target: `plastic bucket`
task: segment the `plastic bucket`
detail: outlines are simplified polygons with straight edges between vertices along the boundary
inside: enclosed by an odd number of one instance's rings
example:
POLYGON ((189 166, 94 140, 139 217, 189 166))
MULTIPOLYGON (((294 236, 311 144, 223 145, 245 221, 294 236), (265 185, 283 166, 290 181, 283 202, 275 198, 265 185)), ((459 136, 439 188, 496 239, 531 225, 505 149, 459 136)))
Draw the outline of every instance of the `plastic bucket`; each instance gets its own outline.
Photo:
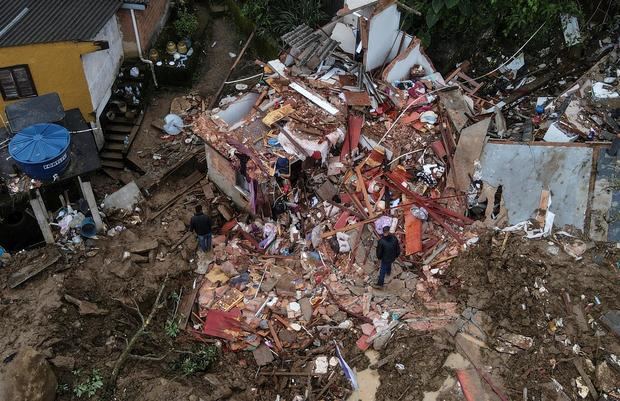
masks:
POLYGON ((87 238, 91 238, 96 236, 97 232, 96 226, 94 221, 91 217, 87 217, 83 219, 80 229, 82 230, 80 232, 82 236, 87 238))

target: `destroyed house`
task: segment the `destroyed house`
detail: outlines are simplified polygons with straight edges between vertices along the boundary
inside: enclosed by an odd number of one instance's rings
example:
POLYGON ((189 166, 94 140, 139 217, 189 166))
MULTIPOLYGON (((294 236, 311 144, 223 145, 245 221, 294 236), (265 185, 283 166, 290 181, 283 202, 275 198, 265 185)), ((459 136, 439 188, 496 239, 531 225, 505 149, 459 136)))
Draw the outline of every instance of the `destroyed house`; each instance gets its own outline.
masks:
MULTIPOLYGON (((254 214, 268 216, 278 211, 280 201, 291 206, 343 200, 367 218, 382 210, 420 195, 432 198, 449 197, 439 203, 493 226, 515 225, 537 216, 539 235, 548 235, 544 223, 591 233, 601 240, 615 238, 617 222, 606 223, 607 209, 617 207, 614 196, 595 201, 603 174, 609 174, 618 166, 605 150, 613 138, 613 117, 601 117, 617 107, 613 91, 603 85, 600 65, 617 63, 617 51, 602 59, 589 73, 557 98, 545 98, 540 118, 513 123, 515 115, 510 109, 523 102, 523 93, 540 87, 548 76, 523 78, 514 72, 523 67, 524 55, 515 55, 501 66, 498 80, 510 80, 520 91, 501 93, 496 97, 482 96, 482 87, 493 84, 472 79, 469 62, 464 62, 444 78, 426 55, 419 39, 399 30, 401 15, 400 5, 395 1, 347 2, 332 22, 317 30, 303 24, 280 38, 287 45, 280 58, 263 64, 263 76, 259 84, 219 100, 218 106, 193 120, 193 132, 205 140, 210 179, 240 207, 254 214), (355 183, 355 194, 332 187, 344 173, 344 183, 355 183), (322 188, 313 194, 300 188, 307 183, 322 188), (539 173, 518 167, 524 165, 540 165, 539 173), (550 207, 552 198, 568 207, 550 207), (408 195, 402 194, 398 185, 405 185, 408 195), (612 170, 596 170, 598 163, 612 170), (379 175, 379 165, 388 172, 379 175), (578 139, 579 144, 566 145, 578 139), (574 185, 567 185, 569 176, 574 185)), ((440 218, 438 222, 456 239, 461 236, 440 218)))

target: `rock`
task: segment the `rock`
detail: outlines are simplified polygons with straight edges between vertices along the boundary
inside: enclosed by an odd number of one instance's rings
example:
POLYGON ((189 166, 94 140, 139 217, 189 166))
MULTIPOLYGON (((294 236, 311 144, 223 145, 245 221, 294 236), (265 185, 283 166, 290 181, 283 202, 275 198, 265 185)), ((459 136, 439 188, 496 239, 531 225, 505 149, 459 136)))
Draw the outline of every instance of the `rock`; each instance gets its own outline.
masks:
POLYGON ((148 263, 149 261, 149 257, 136 254, 130 254, 130 260, 135 263, 148 263))
POLYGON ((377 352, 378 351, 384 348, 391 336, 391 332, 387 332, 375 338, 373 342, 373 350, 374 348, 377 352))
POLYGON ((331 316, 334 321, 337 322, 342 322, 346 320, 347 320, 347 314, 344 312, 339 310, 331 316))
POLYGON ((79 308, 79 315, 105 315, 109 313, 109 311, 105 309, 99 308, 96 304, 86 301, 80 300, 69 295, 65 293, 64 299, 68 302, 75 305, 79 308))
POLYGON ((176 232, 185 232, 186 230, 186 225, 180 220, 175 220, 171 222, 170 222, 168 226, 169 230, 176 232))
POLYGON ((386 288, 389 292, 397 294, 405 288, 405 282, 402 280, 398 279, 394 279, 386 285, 386 288))
POLYGON ((134 180, 117 191, 107 196, 103 201, 104 206, 103 209, 107 212, 116 209, 121 209, 132 212, 136 204, 144 199, 135 181, 134 180))
POLYGON ((620 374, 616 372, 611 369, 607 362, 602 362, 596 367, 595 376, 595 380, 596 388, 600 391, 607 393, 612 392, 617 386, 620 381, 620 374))
POLYGON ((365 323, 361 325, 361 329, 364 335, 370 336, 374 334, 375 332, 375 328, 372 324, 366 323, 365 323))
POLYGON ((281 330, 278 334, 279 338, 282 343, 294 344, 295 340, 296 342, 297 337, 294 333, 290 331, 285 329, 286 330, 281 330))
POLYGON ((139 238, 132 230, 128 229, 127 229, 122 232, 121 237, 125 242, 130 243, 135 242, 139 240, 139 238))
POLYGON ((226 261, 220 265, 220 270, 229 276, 229 277, 233 277, 238 275, 239 273, 233 264, 229 261, 226 261))
POLYGON ((392 267, 391 276, 394 277, 399 277, 403 272, 403 270, 400 264, 401 263, 393 263, 392 267))
POLYGON ((171 102, 170 110, 170 114, 175 114, 181 116, 185 114, 192 106, 191 102, 183 97, 175 97, 171 102))
POLYGON ((332 304, 330 304, 324 309, 326 309, 326 313, 329 317, 333 317, 339 310, 337 306, 332 304))
POLYGON ((109 271, 116 276, 122 279, 127 278, 134 275, 134 269, 131 260, 126 260, 125 262, 112 264, 109 268, 109 271))
MULTIPOLYGON (((161 378, 155 379, 148 379, 139 382, 140 388, 139 396, 135 399, 141 401, 158 401, 165 400, 174 401, 187 400, 195 392, 186 385, 178 382, 161 378)), ((122 378, 120 381, 119 386, 127 387, 130 383, 128 379, 122 378)))
POLYGON ((158 241, 154 239, 150 240, 148 240, 144 239, 130 245, 128 251, 132 253, 144 253, 149 251, 158 247, 158 241))
POLYGON ((274 361, 274 357, 270 349, 263 344, 262 344, 252 352, 258 366, 264 366, 274 361))
POLYGON ((56 397, 57 379, 48 363, 41 354, 31 348, 22 348, 14 355, 13 359, 6 363, 0 364, 0 400, 23 401, 54 401, 56 397))
POLYGON ((310 322, 312 318, 313 308, 308 298, 303 298, 301 299, 300 299, 299 303, 301 307, 301 311, 303 319, 307 322, 310 322))
POLYGON ((61 368, 69 370, 73 370, 75 366, 75 358, 67 356, 63 356, 59 355, 50 360, 51 364, 58 368, 61 368))

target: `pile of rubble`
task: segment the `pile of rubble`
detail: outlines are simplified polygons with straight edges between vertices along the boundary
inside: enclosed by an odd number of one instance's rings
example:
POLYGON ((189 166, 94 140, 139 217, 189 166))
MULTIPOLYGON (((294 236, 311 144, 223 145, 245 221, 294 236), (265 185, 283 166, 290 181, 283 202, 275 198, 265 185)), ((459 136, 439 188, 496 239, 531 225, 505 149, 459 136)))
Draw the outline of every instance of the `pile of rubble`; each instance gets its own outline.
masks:
MULTIPOLYGON (((258 367, 270 364, 284 351, 326 346, 333 331, 352 329, 358 349, 383 349, 397 330, 430 331, 448 327, 462 315, 454 302, 437 302, 440 286, 459 252, 477 243, 479 227, 505 227, 506 232, 525 231, 528 238, 549 237, 554 225, 562 227, 572 222, 561 210, 551 211, 551 195, 560 196, 547 180, 527 194, 529 203, 516 210, 506 197, 517 196, 514 187, 495 179, 490 152, 508 142, 532 144, 541 140, 553 144, 572 141, 613 141, 618 133, 616 117, 610 109, 591 109, 617 99, 617 45, 588 75, 556 99, 539 98, 527 106, 528 93, 541 85, 521 76, 522 57, 514 57, 493 73, 496 80, 511 82, 492 95, 481 97, 484 84, 469 76, 466 62, 444 79, 425 54, 418 39, 398 30, 400 15, 395 1, 381 1, 377 6, 344 11, 338 20, 318 32, 302 26, 281 38, 291 47, 279 59, 263 63, 261 81, 238 95, 225 97, 214 110, 205 110, 193 96, 179 112, 179 132, 185 132, 188 145, 198 136, 205 142, 209 179, 238 207, 239 213, 218 205, 224 223, 213 240, 213 251, 197 257, 197 273, 201 274, 181 303, 178 323, 198 338, 215 337, 226 340, 228 349, 252 351, 258 367), (378 268, 373 245, 386 225, 403 245, 403 253, 384 289, 373 288, 378 268)), ((347 373, 348 365, 342 357, 331 360, 321 356, 313 361, 308 375, 325 373, 338 362, 347 373)), ((568 231, 559 231, 565 252, 578 259, 585 249, 568 231)), ((506 335, 505 347, 531 348, 530 339, 506 335)), ((543 159, 556 157, 545 154, 557 149, 540 147, 543 159)), ((584 218, 573 228, 584 230, 584 218)), ((589 169, 582 178, 591 179, 589 169)))

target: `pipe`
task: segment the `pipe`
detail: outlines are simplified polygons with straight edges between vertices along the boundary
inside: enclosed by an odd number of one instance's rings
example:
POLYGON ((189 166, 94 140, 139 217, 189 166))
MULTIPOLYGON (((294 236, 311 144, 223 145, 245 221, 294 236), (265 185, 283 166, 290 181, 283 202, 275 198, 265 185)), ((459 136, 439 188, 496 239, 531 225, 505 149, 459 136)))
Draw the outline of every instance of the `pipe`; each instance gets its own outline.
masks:
POLYGON ((131 15, 132 23, 139 57, 142 62, 149 65, 151 70, 155 87, 158 87, 153 61, 143 58, 140 36, 138 31, 136 18, 134 9, 133 8, 129 10, 131 15))

